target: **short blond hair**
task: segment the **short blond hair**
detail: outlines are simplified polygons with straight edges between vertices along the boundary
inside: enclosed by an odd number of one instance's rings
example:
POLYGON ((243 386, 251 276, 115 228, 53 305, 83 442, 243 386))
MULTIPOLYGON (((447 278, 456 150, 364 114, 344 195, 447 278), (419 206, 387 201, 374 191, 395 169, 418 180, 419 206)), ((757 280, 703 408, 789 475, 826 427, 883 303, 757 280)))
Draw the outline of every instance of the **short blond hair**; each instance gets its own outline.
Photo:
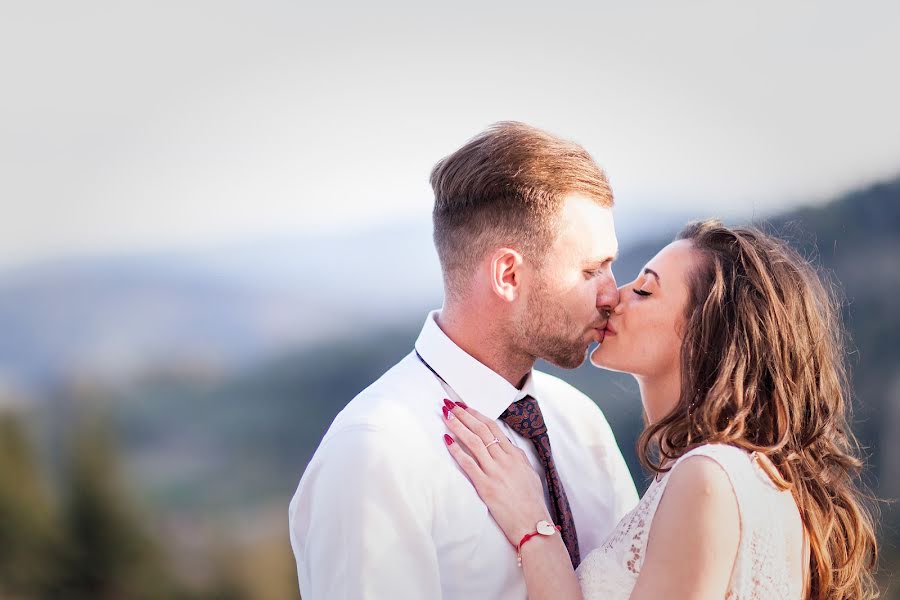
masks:
POLYGON ((520 122, 498 122, 434 165, 430 179, 434 194, 434 240, 442 268, 448 296, 462 291, 477 263, 493 247, 507 245, 520 251, 527 260, 539 266, 556 235, 558 218, 565 196, 579 194, 595 200, 600 206, 613 207, 613 195, 605 173, 582 146, 520 122))

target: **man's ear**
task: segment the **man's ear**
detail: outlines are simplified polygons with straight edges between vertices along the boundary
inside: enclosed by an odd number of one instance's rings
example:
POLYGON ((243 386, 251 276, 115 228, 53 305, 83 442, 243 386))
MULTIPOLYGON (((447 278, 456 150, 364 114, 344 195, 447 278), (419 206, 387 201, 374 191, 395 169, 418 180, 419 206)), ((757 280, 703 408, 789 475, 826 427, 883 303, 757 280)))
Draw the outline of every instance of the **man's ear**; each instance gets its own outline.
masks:
POLYGON ((511 302, 518 298, 522 282, 524 259, 518 251, 510 248, 501 248, 492 254, 490 265, 491 289, 495 294, 507 302, 511 302))

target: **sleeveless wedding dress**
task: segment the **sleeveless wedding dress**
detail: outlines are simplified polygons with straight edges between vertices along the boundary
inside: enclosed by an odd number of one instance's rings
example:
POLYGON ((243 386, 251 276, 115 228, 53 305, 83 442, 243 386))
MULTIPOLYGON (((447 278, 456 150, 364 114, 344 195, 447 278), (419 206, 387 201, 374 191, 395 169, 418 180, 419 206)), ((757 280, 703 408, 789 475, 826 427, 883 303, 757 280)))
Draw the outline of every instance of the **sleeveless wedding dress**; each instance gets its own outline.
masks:
POLYGON ((777 514, 779 494, 787 493, 778 490, 750 453, 736 447, 720 444, 707 444, 694 449, 678 459, 672 469, 653 482, 636 507, 622 519, 603 545, 590 553, 579 565, 577 574, 585 600, 627 600, 631 594, 641 570, 646 552, 650 527, 669 477, 682 461, 692 456, 705 456, 717 462, 728 476, 736 497, 741 519, 741 535, 735 563, 725 600, 747 600, 800 599, 802 586, 790 576, 788 556, 796 549, 787 547, 781 524, 772 516, 777 514))

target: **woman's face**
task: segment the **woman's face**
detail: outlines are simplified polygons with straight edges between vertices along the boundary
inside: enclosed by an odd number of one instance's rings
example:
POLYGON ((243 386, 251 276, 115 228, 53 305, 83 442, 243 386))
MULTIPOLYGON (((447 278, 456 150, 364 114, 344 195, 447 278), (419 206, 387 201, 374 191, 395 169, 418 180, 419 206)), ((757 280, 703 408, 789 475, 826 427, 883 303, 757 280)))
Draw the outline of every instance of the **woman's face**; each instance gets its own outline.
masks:
POLYGON ((689 294, 689 277, 699 265, 700 255, 689 240, 679 240, 668 245, 650 260, 635 280, 619 288, 620 302, 612 312, 602 344, 591 354, 591 362, 596 366, 611 370, 630 373, 645 381, 669 382, 675 386, 674 393, 664 394, 665 398, 655 397, 656 402, 665 401, 668 406, 644 406, 651 421, 656 421, 674 408, 680 392, 680 357, 686 310, 689 294))

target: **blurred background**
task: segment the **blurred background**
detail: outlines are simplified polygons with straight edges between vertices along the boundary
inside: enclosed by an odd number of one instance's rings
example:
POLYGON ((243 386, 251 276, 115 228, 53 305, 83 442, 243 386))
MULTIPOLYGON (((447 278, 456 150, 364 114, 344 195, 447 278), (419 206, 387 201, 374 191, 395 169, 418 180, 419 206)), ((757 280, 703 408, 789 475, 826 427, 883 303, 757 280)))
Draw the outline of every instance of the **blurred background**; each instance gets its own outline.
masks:
MULTIPOLYGON (((493 121, 519 119, 581 142, 607 171, 614 187, 621 255, 614 272, 624 282, 688 219, 717 216, 732 224, 754 222, 784 235, 843 287, 855 400, 853 422, 866 454, 865 482, 882 498, 900 497, 900 86, 900 5, 888 2, 618 3, 449 3, 163 2, 0 2, 0 598, 292 598, 298 592, 287 532, 287 505, 306 464, 332 418, 353 396, 409 351, 427 311, 441 305, 440 274, 431 241, 429 172, 432 164, 493 121)), ((593 397, 611 422, 641 490, 649 481, 635 460, 634 442, 642 424, 637 389, 630 379, 585 368, 560 374, 593 397)), ((886 503, 879 518, 883 552, 879 571, 885 598, 900 598, 900 511, 886 503)))

